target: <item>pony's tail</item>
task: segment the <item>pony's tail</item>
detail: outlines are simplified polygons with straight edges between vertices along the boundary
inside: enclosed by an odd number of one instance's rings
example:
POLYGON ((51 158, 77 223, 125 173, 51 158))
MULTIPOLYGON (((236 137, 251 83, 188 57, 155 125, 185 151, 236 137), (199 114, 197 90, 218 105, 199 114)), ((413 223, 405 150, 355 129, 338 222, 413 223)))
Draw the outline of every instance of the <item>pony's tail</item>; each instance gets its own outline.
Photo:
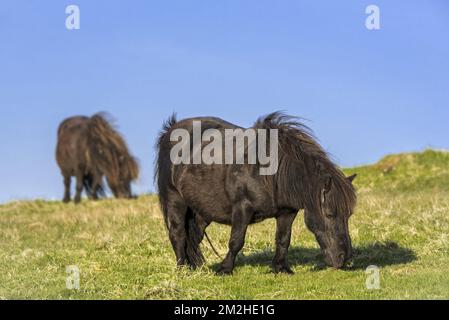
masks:
POLYGON ((163 154, 161 150, 165 145, 168 138, 168 134, 172 126, 174 126, 177 122, 175 113, 173 113, 163 124, 162 128, 157 139, 155 147, 156 153, 156 159, 155 163, 156 163, 154 172, 153 181, 158 183, 158 189, 160 182, 160 174, 159 170, 161 169, 163 163, 166 159, 167 155, 163 154))
MULTIPOLYGON (((203 236, 202 232, 195 221, 194 215, 191 209, 187 209, 185 220, 186 242, 185 251, 189 265, 193 268, 196 268, 205 263, 205 259, 200 248, 200 244, 203 236)), ((168 208, 163 196, 159 196, 161 209, 166 227, 169 233, 170 231, 170 224, 168 220, 167 213, 168 208)))
MULTIPOLYGON (((170 163, 170 154, 169 149, 170 143, 169 138, 169 134, 172 128, 177 122, 175 113, 166 121, 165 121, 159 134, 156 145, 157 158, 154 175, 154 179, 157 183, 159 194, 159 200, 165 223, 168 230, 170 233, 170 224, 167 216, 168 210, 167 204, 168 196, 167 185, 170 184, 171 168, 166 164, 170 163)), ((203 236, 203 232, 197 225, 193 211, 189 208, 185 214, 185 222, 186 242, 185 251, 188 264, 193 268, 201 266, 205 261, 205 260, 200 248, 200 244, 203 236)))
POLYGON ((193 213, 189 208, 186 215, 186 253, 189 264, 194 268, 196 268, 204 264, 205 260, 200 247, 200 244, 202 240, 202 231, 198 227, 197 223, 195 222, 195 218, 193 213))

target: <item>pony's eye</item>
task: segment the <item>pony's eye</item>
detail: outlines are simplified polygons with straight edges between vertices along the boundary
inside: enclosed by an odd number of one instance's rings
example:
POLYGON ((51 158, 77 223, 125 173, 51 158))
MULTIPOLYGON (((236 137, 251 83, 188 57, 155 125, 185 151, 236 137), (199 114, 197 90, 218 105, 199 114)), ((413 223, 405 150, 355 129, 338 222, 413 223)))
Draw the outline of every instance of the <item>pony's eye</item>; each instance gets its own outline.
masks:
POLYGON ((327 213, 326 216, 329 218, 334 218, 338 215, 334 212, 329 212, 331 213, 327 213))

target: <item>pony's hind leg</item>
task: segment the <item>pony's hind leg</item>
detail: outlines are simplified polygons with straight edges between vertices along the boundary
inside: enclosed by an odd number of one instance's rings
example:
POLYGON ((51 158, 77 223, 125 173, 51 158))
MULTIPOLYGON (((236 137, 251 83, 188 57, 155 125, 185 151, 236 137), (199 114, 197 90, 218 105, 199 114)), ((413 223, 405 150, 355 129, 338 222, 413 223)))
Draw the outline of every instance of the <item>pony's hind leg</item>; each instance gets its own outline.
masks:
POLYGON ((81 202, 81 196, 83 188, 83 182, 84 178, 83 174, 77 174, 76 179, 76 191, 75 198, 74 200, 77 204, 81 202))
POLYGON ((238 207, 234 208, 232 215, 231 237, 229 241, 229 250, 226 257, 221 264, 217 272, 219 274, 231 274, 233 270, 236 257, 238 253, 243 247, 247 228, 252 218, 253 214, 252 209, 248 206, 242 205, 238 205, 238 207))
POLYGON ((65 188, 63 202, 66 203, 70 202, 71 197, 70 193, 71 181, 71 176, 67 175, 64 175, 64 190, 65 188))
POLYGON ((176 256, 177 264, 179 266, 186 265, 190 264, 188 262, 186 248, 187 247, 186 240, 186 219, 187 207, 184 201, 177 191, 168 191, 167 201, 165 207, 166 221, 169 234, 169 238, 176 256))
POLYGON ((292 274, 294 273, 290 268, 288 264, 287 257, 288 249, 290 245, 292 225, 295 218, 297 214, 296 212, 292 213, 283 213, 278 216, 276 220, 277 227, 276 232, 276 250, 275 255, 273 261, 273 268, 275 273, 283 273, 292 274))

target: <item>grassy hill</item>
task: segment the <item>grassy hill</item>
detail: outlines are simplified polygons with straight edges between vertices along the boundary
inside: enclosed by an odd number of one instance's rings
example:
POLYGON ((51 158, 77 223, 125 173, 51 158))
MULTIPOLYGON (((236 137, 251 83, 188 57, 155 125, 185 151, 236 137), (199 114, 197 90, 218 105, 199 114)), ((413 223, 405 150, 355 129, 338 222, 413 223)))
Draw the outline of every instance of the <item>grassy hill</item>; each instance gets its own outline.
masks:
MULTIPOLYGON (((349 222, 355 251, 354 266, 349 270, 335 270, 324 267, 318 247, 311 233, 305 228, 302 215, 294 222, 290 262, 296 274, 292 276, 272 274, 270 267, 274 246, 275 221, 269 220, 250 227, 243 252, 238 258, 234 275, 227 277, 215 276, 213 266, 220 261, 204 241, 202 246, 208 263, 200 270, 178 270, 157 203, 157 196, 145 196, 133 201, 105 200, 97 202, 85 201, 79 206, 43 201, 15 202, 0 206, 0 298, 115 299, 311 299, 329 298, 334 299, 426 298, 449 299, 449 153, 428 150, 424 152, 387 156, 376 164, 346 170, 348 174, 355 172, 359 174, 356 180, 359 198, 357 211, 349 222), (370 291, 365 285, 367 277, 365 270, 370 264, 380 267, 380 289, 370 291), (80 290, 66 289, 66 266, 76 265, 80 271, 80 290)), ((208 228, 209 235, 220 253, 225 255, 230 228, 214 224, 208 228)))

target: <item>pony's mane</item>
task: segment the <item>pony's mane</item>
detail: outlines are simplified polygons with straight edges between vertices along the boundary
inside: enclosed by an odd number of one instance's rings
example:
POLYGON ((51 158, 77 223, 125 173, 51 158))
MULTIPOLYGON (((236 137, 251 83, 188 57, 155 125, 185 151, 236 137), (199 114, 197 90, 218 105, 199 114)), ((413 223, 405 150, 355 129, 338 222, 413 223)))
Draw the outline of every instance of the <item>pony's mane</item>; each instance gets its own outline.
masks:
MULTIPOLYGON (((98 113, 89 118, 88 129, 88 140, 91 153, 95 158, 91 160, 98 162, 95 165, 99 166, 103 172, 107 172, 112 175, 116 175, 120 174, 134 180, 138 178, 139 173, 139 169, 137 161, 129 152, 127 144, 114 125, 111 116, 105 113, 98 113)), ((117 181, 121 178, 117 175, 117 181)))
POLYGON ((281 195, 290 203, 295 203, 300 195, 304 207, 311 209, 317 209, 320 205, 320 196, 324 178, 327 177, 332 177, 332 187, 335 188, 332 201, 338 212, 342 214, 352 214, 356 201, 356 194, 351 182, 346 178, 344 174, 333 162, 328 154, 320 145, 317 141, 311 129, 299 121, 299 118, 287 115, 281 112, 275 112, 258 119, 254 126, 255 128, 272 129, 278 129, 279 148, 278 153, 279 162, 278 171, 274 177, 275 186, 279 195, 281 195))

